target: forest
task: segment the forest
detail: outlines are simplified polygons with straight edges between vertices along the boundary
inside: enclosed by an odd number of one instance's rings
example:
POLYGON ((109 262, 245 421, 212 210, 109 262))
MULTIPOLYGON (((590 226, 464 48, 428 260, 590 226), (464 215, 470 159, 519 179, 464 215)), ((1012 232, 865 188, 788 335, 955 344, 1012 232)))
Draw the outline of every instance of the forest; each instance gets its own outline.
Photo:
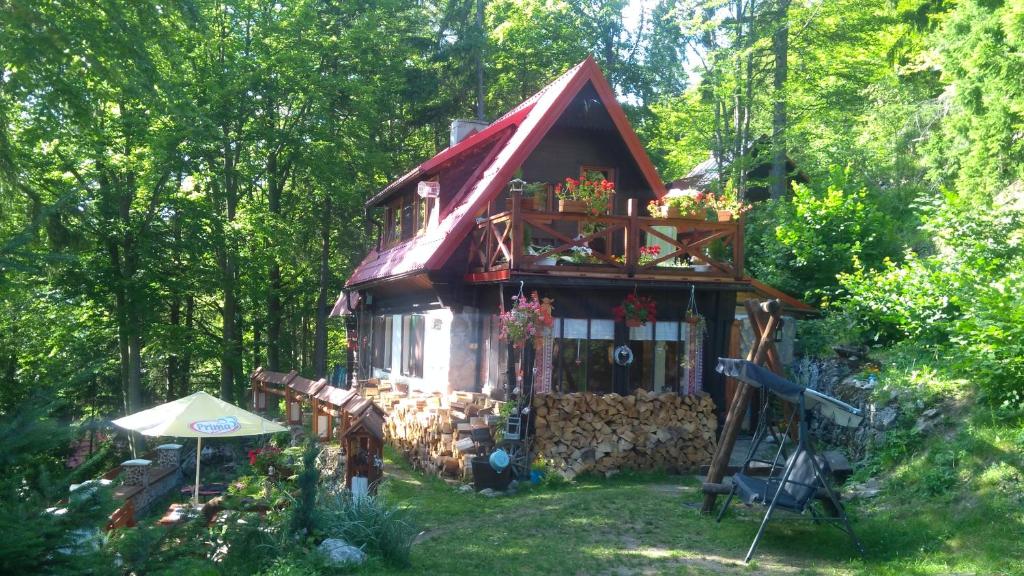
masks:
POLYGON ((0 498, 6 530, 33 520, 38 539, 0 545, 0 557, 23 552, 44 567, 57 533, 32 514, 66 490, 64 458, 70 439, 98 423, 200 390, 243 404, 250 371, 258 367, 322 378, 344 361, 345 326, 327 316, 349 273, 370 248, 376 215, 363 204, 392 179, 446 147, 452 119, 494 119, 591 54, 604 72, 666 183, 711 158, 717 169, 716 188, 744 195, 753 163, 770 161, 769 197, 746 215, 747 268, 751 276, 820 308, 820 317, 800 325, 800 354, 827 355, 835 345, 863 346, 892 361, 904 380, 961 382, 971 402, 1000 423, 1018 463, 1024 441, 1018 431, 1024 412, 1024 6, 1022 0, 232 0, 91 0, 75 2, 0 0, 0 447, 0 498), (788 159, 804 177, 790 190, 785 186, 788 159))

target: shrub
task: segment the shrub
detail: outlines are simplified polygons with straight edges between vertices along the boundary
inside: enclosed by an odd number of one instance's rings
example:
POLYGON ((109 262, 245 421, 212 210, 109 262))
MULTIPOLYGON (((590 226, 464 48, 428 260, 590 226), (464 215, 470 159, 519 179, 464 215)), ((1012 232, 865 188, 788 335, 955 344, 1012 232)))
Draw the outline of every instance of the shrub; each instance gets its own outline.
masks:
POLYGON ((314 514, 319 476, 319 471, 316 465, 316 460, 320 452, 319 444, 315 438, 310 438, 307 442, 303 453, 302 470, 298 476, 297 482, 300 492, 299 497, 294 506, 290 522, 290 533, 300 536, 311 534, 315 527, 314 514))
POLYGON ((909 252, 902 264, 886 262, 878 270, 863 266, 839 278, 847 296, 836 306, 861 321, 875 341, 885 343, 909 340, 936 349, 952 359, 953 367, 973 380, 985 397, 995 404, 1006 401, 1024 379, 1024 249, 1024 207, 1007 205, 997 207, 976 195, 958 196, 946 192, 932 201, 926 208, 925 226, 934 239, 933 253, 922 255, 909 252))
POLYGON ((367 496, 354 498, 347 492, 321 493, 318 510, 319 514, 318 524, 321 531, 328 537, 340 538, 372 555, 377 556, 392 564, 407 567, 410 563, 411 548, 417 533, 415 526, 406 518, 406 514, 398 508, 388 506, 381 496, 367 496))
POLYGON ((853 181, 850 170, 832 166, 826 188, 819 189, 795 183, 793 198, 759 203, 750 213, 746 237, 749 268, 753 276, 787 292, 815 301, 834 293, 837 286, 837 275, 854 270, 854 259, 858 258, 869 267, 877 266, 886 256, 897 257, 903 252, 899 246, 900 230, 917 222, 914 218, 898 221, 881 209, 874 193, 853 181))

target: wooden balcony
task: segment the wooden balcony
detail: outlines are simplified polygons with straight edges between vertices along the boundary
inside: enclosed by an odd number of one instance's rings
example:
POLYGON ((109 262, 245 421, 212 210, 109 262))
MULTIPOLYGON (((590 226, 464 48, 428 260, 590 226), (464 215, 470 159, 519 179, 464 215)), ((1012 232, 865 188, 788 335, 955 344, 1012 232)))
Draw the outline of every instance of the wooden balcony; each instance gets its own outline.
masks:
POLYGON ((613 279, 618 278, 725 283, 743 279, 743 220, 732 220, 720 222, 682 218, 656 218, 640 215, 636 199, 628 199, 626 215, 591 216, 587 214, 537 211, 524 208, 520 197, 515 194, 508 203, 509 209, 477 218, 470 245, 468 282, 507 279, 513 274, 540 274, 613 279), (660 252, 651 256, 649 247, 659 245, 660 252), (529 238, 534 249, 524 243, 524 238, 529 238))

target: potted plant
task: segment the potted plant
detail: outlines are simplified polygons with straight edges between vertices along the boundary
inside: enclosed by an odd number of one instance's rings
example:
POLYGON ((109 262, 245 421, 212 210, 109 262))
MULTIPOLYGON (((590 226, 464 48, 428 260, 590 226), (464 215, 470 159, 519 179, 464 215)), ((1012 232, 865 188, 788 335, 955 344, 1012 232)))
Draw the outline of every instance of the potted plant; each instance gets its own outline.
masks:
POLYGON ((661 247, 658 245, 653 245, 649 246, 640 246, 639 264, 642 266, 650 264, 660 257, 661 247))
POLYGON ((513 305, 511 309, 501 315, 499 319, 500 329, 499 338, 511 342, 515 348, 522 348, 528 340, 542 337, 543 328, 553 326, 553 317, 543 308, 537 292, 533 291, 529 300, 526 296, 520 295, 513 298, 513 305))
POLYGON ((733 195, 727 193, 719 195, 708 194, 708 205, 713 208, 718 221, 723 222, 731 220, 750 209, 750 205, 741 201, 733 195))
POLYGON ((629 294, 621 304, 613 309, 616 321, 624 321, 628 327, 638 327, 656 319, 656 304, 652 298, 645 296, 638 296, 635 294, 629 294))
POLYGON ((598 172, 592 172, 582 179, 566 178, 565 183, 556 186, 555 193, 559 200, 559 210, 563 212, 584 213, 596 216, 606 213, 610 208, 612 196, 615 192, 614 183, 604 179, 602 174, 598 172))
POLYGON ((548 192, 548 184, 543 182, 534 182, 525 184, 520 206, 525 210, 546 211, 548 192))
MULTIPOLYGON (((538 246, 536 245, 529 245, 527 248, 527 254, 534 256, 539 256, 553 249, 553 246, 549 245, 538 246)), ((534 264, 552 266, 556 265, 557 261, 555 256, 551 255, 536 260, 534 264)))

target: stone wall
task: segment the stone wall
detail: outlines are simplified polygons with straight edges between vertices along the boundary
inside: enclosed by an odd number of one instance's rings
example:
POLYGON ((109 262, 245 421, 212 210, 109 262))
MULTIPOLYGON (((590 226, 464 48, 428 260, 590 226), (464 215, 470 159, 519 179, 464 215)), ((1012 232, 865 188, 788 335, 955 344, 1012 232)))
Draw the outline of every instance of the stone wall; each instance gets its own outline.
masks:
POLYGON ((136 518, 145 513, 151 504, 179 485, 182 479, 180 469, 181 445, 173 444, 164 444, 155 449, 155 460, 143 459, 134 459, 122 463, 121 479, 127 501, 131 501, 134 507, 136 518))

